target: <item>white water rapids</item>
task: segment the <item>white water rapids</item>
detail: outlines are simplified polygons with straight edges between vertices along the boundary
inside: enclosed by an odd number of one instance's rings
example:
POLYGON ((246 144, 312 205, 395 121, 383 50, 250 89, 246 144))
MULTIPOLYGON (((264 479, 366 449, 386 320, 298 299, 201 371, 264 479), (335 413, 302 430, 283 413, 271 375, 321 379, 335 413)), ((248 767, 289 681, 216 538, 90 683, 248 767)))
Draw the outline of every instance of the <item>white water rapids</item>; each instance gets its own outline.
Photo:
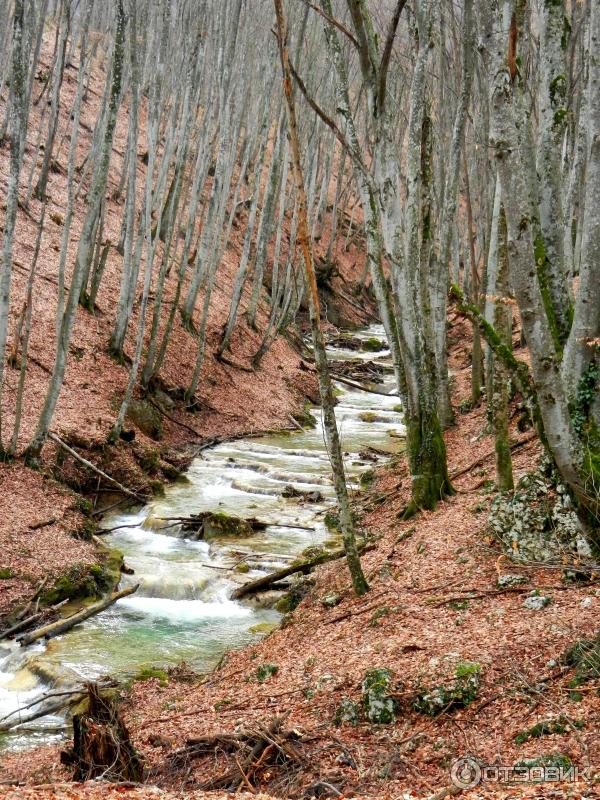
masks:
MULTIPOLYGON (((339 546, 324 524, 325 513, 335 505, 319 409, 314 410, 317 422, 315 429, 240 440, 216 446, 194 460, 183 481, 168 487, 165 494, 134 513, 112 514, 103 523, 106 528, 121 528, 103 537, 108 546, 119 549, 136 574, 123 577, 122 584, 140 582, 138 591, 61 637, 22 649, 16 642, 0 642, 0 719, 35 701, 50 690, 48 675, 62 672, 65 685, 110 675, 130 676, 144 667, 171 665, 184 661, 199 671, 211 670, 227 650, 244 646, 265 634, 265 623, 277 623, 280 615, 272 609, 228 600, 234 586, 281 566, 312 545, 339 546), (177 526, 168 527, 161 518, 189 516, 204 511, 217 511, 267 522, 269 527, 247 539, 198 542, 183 538, 177 526), (281 496, 286 485, 304 492, 320 491, 324 499, 316 504, 281 496), (241 562, 250 568, 245 574, 235 569, 241 562)), ((358 455, 370 445, 393 454, 402 444, 404 430, 391 374, 377 390, 391 393, 389 397, 352 389, 338 382, 337 416, 351 488, 356 488, 359 476, 374 465, 358 455)), ((21 726, 6 737, 5 747, 25 749, 66 736, 64 716, 48 716, 21 726)), ((345 360, 359 358, 387 364, 389 353, 358 352, 329 348, 330 359, 345 360)), ((385 338, 382 326, 372 326, 356 336, 385 338)))

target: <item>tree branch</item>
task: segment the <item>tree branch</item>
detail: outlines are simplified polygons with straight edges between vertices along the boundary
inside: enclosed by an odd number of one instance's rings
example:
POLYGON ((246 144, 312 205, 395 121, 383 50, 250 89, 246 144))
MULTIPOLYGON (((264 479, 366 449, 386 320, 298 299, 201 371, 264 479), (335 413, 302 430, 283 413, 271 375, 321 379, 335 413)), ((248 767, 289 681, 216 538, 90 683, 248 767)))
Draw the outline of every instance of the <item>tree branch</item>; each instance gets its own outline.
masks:
POLYGON ((378 91, 377 102, 378 110, 384 106, 385 99, 387 80, 393 45, 395 38, 401 14, 406 4, 406 0, 398 0, 393 18, 390 23, 383 53, 379 69, 378 91))
POLYGON ((353 155, 350 145, 344 135, 335 122, 317 103, 310 95, 304 82, 290 61, 290 69, 293 77, 306 101, 311 108, 324 123, 334 134, 344 149, 351 155, 353 155))
POLYGON ((347 28, 340 22, 320 8, 312 3, 308 0, 302 0, 307 6, 313 10, 345 35, 358 50, 359 44, 356 38, 348 28, 347 28))

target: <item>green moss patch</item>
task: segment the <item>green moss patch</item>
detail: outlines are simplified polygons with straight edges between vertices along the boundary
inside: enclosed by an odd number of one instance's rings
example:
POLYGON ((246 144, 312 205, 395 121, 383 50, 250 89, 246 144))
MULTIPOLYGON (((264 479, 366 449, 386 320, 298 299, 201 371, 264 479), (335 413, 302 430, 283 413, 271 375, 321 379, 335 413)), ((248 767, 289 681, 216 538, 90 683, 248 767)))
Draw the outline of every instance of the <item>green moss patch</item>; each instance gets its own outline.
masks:
POLYGON ((539 738, 549 735, 566 733, 574 727, 578 729, 583 728, 583 723, 576 720, 571 721, 562 715, 556 719, 544 720, 517 734, 514 738, 515 743, 519 745, 524 743, 534 738, 539 738))
POLYGON ((481 672, 481 666, 475 662, 458 662, 455 671, 455 678, 447 684, 439 685, 419 691, 413 702, 413 706, 416 710, 429 716, 435 716, 443 711, 447 711, 468 706, 477 697, 480 684, 481 672))
POLYGON ((144 682, 155 679, 158 680, 161 687, 165 687, 169 681, 168 675, 165 669, 148 665, 147 667, 142 667, 133 677, 130 682, 132 684, 138 682, 144 682))
POLYGON ((280 668, 277 665, 269 663, 265 663, 260 665, 256 670, 256 677, 259 683, 263 683, 270 678, 275 675, 276 675, 280 668))
POLYGON ((107 549, 101 556, 99 562, 95 564, 77 564, 73 566, 63 575, 59 577, 51 588, 42 594, 41 600, 44 605, 50 606, 58 604, 67 599, 73 601, 93 600, 113 591, 120 580, 123 557, 119 551, 107 549))

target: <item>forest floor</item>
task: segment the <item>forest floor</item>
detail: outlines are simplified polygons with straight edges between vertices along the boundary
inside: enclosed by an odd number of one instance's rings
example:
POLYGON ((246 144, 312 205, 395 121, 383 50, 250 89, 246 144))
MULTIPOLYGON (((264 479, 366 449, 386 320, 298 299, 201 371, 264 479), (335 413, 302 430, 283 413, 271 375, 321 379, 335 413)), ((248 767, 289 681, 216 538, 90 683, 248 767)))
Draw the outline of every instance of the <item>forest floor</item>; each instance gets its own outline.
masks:
MULTIPOLYGON (((256 645, 231 653, 216 672, 200 678, 183 669, 173 671, 166 683, 156 679, 135 683, 122 709, 135 745, 146 760, 149 787, 68 786, 69 773, 59 764, 59 747, 42 748, 26 756, 5 756, 0 781, 23 781, 23 786, 3 789, 8 798, 110 797, 219 798, 223 795, 199 791, 235 765, 223 746, 193 758, 184 750, 188 739, 245 731, 281 719, 294 744, 290 752, 266 759, 253 773, 254 784, 275 797, 342 797, 369 798, 444 797, 458 793, 451 780, 451 767, 457 758, 472 755, 485 765, 512 765, 524 759, 550 759, 548 763, 571 763, 580 769, 579 781, 509 786, 489 777, 461 798, 600 797, 591 777, 599 749, 600 721, 599 679, 591 679, 573 691, 574 670, 560 660, 573 642, 597 634, 600 582, 565 584, 560 570, 512 564, 486 530, 487 514, 494 495, 493 438, 487 433, 484 407, 457 414, 457 425, 446 434, 450 469, 457 495, 405 523, 397 517, 408 501, 410 485, 403 456, 378 470, 372 489, 356 498, 361 527, 377 538, 376 547, 362 556, 371 589, 363 598, 354 597, 343 561, 318 567, 309 593, 280 628, 256 645), (414 699, 437 687, 453 687, 458 670, 475 666, 479 683, 466 707, 446 707, 434 717, 415 710, 414 699), (396 721, 374 726, 362 715, 362 683, 368 670, 387 668, 392 680, 386 691, 396 702, 396 721), (523 606, 525 597, 534 589, 552 601, 539 612, 523 606), (356 724, 336 722, 336 711, 347 701, 355 702, 356 724), (525 578, 523 585, 500 587, 498 577, 518 573, 525 578)), ((470 396, 469 331, 464 321, 453 322, 451 364, 456 408, 470 396)), ((537 440, 513 428, 515 479, 535 467, 541 454, 537 440)))
MULTIPOLYGON (((289 340, 279 336, 256 372, 251 367, 251 358, 259 347, 270 309, 265 295, 261 300, 256 331, 247 324, 242 313, 250 290, 247 285, 227 362, 214 355, 225 323, 245 233, 248 212, 243 202, 235 219, 231 241, 219 268, 208 320, 206 357, 193 414, 179 398, 190 382, 198 350, 198 337, 176 322, 159 377, 146 396, 138 390, 135 397, 142 411, 130 414, 125 426, 135 431, 135 440, 109 447, 106 443, 128 381, 128 366, 111 358, 108 347, 119 295, 122 259, 117 250, 124 199, 118 192, 127 139, 127 113, 118 117, 107 194, 103 241, 111 244, 95 310, 78 309, 64 384, 51 429, 86 458, 135 491, 147 497, 189 463, 198 445, 215 437, 233 437, 276 428, 294 427, 289 415, 302 411, 305 400, 319 400, 315 372, 289 340)), ((79 494, 89 497, 97 510, 114 501, 107 486, 48 441, 39 472, 26 468, 21 460, 0 464, 0 616, 29 599, 44 576, 51 582, 70 568, 98 560, 95 546, 72 535, 90 529, 79 494)), ((71 120, 69 113, 76 89, 77 69, 71 64, 67 65, 58 124, 60 146, 55 154, 47 191, 49 196, 33 295, 33 318, 17 453, 21 453, 33 436, 46 393, 54 360, 56 341, 57 272, 67 195, 66 167, 71 120)), ((13 428, 20 367, 16 342, 19 318, 25 303, 28 277, 43 205, 33 196, 27 206, 19 206, 15 240, 8 352, 17 354, 16 365, 6 367, 0 423, 5 446, 13 428)), ((350 237, 335 250, 337 273, 332 279, 328 306, 333 324, 367 324, 373 313, 365 293, 360 299, 354 295, 365 262, 360 242, 350 237)), ((94 67, 90 89, 82 107, 78 164, 89 149, 102 98, 103 66, 94 67)), ((36 131, 45 129, 44 102, 33 104, 21 180, 21 198, 26 198, 32 162, 39 157, 36 131)), ((83 198, 76 202, 66 269, 67 290, 86 207, 83 198)), ((159 331, 163 331, 175 294, 177 269, 172 269, 166 281, 159 331)), ((9 146, 0 141, 0 226, 9 172, 9 146)), ((139 310, 138 297, 129 325, 125 351, 128 358, 134 352, 139 310)), ((39 76, 49 69, 53 38, 47 33, 42 51, 39 76)), ((142 193, 146 171, 142 138, 138 153, 138 185, 142 193)), ((40 77, 34 85, 34 97, 42 96, 43 83, 40 77)), ((203 294, 200 290, 194 322, 198 326, 203 294)), ((5 97, 0 97, 0 115, 4 114, 5 97)), ((317 251, 325 252, 325 240, 317 251)), ((163 256, 158 245, 157 261, 163 256)))

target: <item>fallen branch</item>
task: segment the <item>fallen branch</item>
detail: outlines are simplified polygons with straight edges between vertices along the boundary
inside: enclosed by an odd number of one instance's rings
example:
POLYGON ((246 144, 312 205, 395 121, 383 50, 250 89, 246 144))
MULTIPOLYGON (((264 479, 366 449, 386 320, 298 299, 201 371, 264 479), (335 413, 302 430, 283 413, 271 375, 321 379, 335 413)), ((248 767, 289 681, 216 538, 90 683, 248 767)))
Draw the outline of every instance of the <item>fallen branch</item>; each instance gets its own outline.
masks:
POLYGON ((198 438, 202 438, 202 434, 190 426, 185 423, 178 420, 171 415, 166 412, 163 408, 150 397, 148 397, 150 404, 158 410, 160 414, 164 416, 168 420, 173 423, 190 432, 198 438))
MULTIPOLYGON (((453 481, 476 468, 495 455, 495 449, 486 453, 467 466, 457 471, 450 476, 450 480, 453 481)), ((521 447, 537 438, 537 434, 533 433, 527 437, 517 442, 511 443, 511 450, 515 450, 521 447)))
POLYGON ((28 645, 42 638, 50 639, 67 631, 75 626, 109 607, 122 598, 132 594, 138 589, 139 584, 134 585, 112 594, 98 602, 79 612, 63 620, 46 625, 20 637, 18 640, 22 646, 28 645))
MULTIPOLYGON (((266 590, 275 584, 292 575, 298 573, 308 574, 313 568, 321 564, 346 557, 346 553, 342 548, 328 553, 321 553, 314 557, 291 565, 252 581, 246 583, 236 589, 231 596, 232 599, 239 599, 251 594, 266 590)), ((367 552, 374 549, 375 545, 362 546, 358 548, 359 553, 367 552)))
POLYGON ((23 630, 29 627, 42 618, 44 612, 38 612, 18 622, 0 633, 0 640, 6 639, 23 630))
POLYGON ((36 613, 39 603, 39 599, 44 588, 48 581, 48 575, 42 579, 34 594, 28 603, 18 615, 16 620, 22 620, 27 616, 35 603, 35 611, 36 613))
POLYGON ((47 520, 40 522, 34 524, 29 526, 29 530, 33 531, 41 529, 47 527, 56 523, 57 519, 53 517, 47 520))
POLYGON ((332 373, 332 376, 335 381, 347 385, 352 388, 358 389, 358 390, 377 395, 388 397, 392 397, 396 394, 394 391, 388 392, 379 391, 354 382, 336 373, 332 373))
POLYGON ((78 453, 55 434, 51 432, 48 434, 49 438, 61 447, 78 461, 101 477, 118 487, 121 492, 135 499, 141 503, 145 503, 147 499, 129 489, 93 464, 78 453))
MULTIPOLYGON (((19 713, 20 709, 6 716, 0 723, 0 733, 7 732, 18 726, 55 713, 67 707, 74 705, 84 698, 86 693, 79 689, 66 693, 60 693, 64 696, 53 695, 60 698, 50 703, 44 705, 40 708, 27 714, 21 714, 16 718, 8 721, 7 717, 19 713)), ((31 705, 36 705, 46 699, 43 697, 31 705)))

